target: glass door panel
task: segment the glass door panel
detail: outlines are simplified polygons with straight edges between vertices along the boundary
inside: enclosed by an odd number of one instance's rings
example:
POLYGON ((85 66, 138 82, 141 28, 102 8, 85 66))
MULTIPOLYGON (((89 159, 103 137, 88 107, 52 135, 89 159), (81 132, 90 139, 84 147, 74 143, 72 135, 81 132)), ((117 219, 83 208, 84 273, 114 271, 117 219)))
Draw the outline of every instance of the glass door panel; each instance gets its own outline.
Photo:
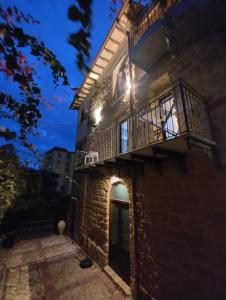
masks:
POLYGON ((129 252, 129 211, 127 207, 122 207, 121 210, 121 245, 122 249, 124 249, 128 254, 129 252))
POLYGON ((120 125, 120 153, 124 153, 128 152, 128 121, 126 120, 127 121, 123 121, 120 125))

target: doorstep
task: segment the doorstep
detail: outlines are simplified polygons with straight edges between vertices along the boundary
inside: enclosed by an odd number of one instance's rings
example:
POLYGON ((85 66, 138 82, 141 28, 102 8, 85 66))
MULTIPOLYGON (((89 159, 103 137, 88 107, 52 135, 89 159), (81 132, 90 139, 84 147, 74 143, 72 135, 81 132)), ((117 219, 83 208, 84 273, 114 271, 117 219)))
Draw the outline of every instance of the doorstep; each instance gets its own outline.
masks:
POLYGON ((104 267, 104 271, 108 276, 122 291, 127 297, 131 296, 131 291, 130 287, 122 280, 122 278, 108 265, 104 267))

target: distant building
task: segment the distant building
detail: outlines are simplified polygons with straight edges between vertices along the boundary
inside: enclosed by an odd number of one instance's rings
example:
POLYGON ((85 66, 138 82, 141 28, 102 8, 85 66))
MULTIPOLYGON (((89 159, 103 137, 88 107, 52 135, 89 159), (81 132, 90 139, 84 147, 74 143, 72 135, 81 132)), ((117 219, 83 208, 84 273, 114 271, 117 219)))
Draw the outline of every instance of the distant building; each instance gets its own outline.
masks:
POLYGON ((53 148, 46 152, 44 155, 43 163, 42 168, 48 172, 59 175, 58 180, 57 191, 62 191, 65 195, 69 195, 71 193, 72 183, 73 172, 74 160, 74 154, 73 152, 69 152, 67 149, 58 147, 53 147, 53 148))
POLYGON ((0 159, 6 160, 13 159, 18 159, 18 157, 17 157, 15 148, 13 144, 6 144, 0 147, 0 159))

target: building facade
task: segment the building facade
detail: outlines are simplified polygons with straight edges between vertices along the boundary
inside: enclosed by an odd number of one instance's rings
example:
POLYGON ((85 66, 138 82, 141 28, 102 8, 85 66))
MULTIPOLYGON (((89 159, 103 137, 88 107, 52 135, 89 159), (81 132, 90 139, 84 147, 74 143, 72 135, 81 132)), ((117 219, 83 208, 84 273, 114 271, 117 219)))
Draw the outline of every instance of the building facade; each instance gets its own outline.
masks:
POLYGON ((71 108, 79 110, 78 136, 76 157, 74 194, 76 202, 73 226, 75 239, 86 248, 88 243, 88 254, 104 268, 110 268, 130 286, 133 297, 137 299, 226 299, 225 279, 226 261, 226 177, 225 173, 226 153, 226 41, 226 3, 222 0, 169 0, 154 2, 145 8, 128 0, 119 13, 117 19, 113 25, 80 88, 71 108))
POLYGON ((61 192, 65 195, 71 195, 74 164, 74 154, 73 152, 69 152, 67 149, 58 147, 53 147, 53 148, 46 152, 44 155, 43 161, 42 168, 48 172, 58 175, 57 190, 57 191, 61 192))

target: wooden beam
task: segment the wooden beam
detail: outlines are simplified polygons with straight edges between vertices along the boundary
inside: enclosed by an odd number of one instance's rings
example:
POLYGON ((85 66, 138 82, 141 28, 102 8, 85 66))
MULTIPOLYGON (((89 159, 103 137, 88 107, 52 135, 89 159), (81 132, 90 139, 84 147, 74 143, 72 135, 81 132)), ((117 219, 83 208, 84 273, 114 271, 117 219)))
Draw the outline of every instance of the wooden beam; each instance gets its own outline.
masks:
POLYGON ((94 84, 95 86, 97 81, 97 80, 91 77, 88 77, 89 80, 93 80, 94 84))
POLYGON ((91 90, 83 86, 82 89, 84 89, 88 91, 89 93, 90 91, 91 90))
MULTIPOLYGON (((93 84, 96 84, 96 80, 93 78, 88 76, 87 80, 88 79, 91 80, 95 83, 93 84)), ((86 82, 83 84, 87 83, 85 84, 90 84, 86 82)))
POLYGON ((102 74, 95 71, 91 70, 90 73, 90 74, 93 73, 99 76, 102 74))
POLYGON ((119 46, 120 44, 121 43, 117 41, 111 37, 108 39, 119 46))
POLYGON ((104 70, 106 68, 96 63, 95 66, 104 70))
POLYGON ((87 96, 85 93, 83 97, 82 95, 83 99, 84 100, 87 96))
POLYGON ((124 35, 126 34, 126 30, 124 30, 117 25, 116 24, 116 29, 124 35))
POLYGON ((110 60, 106 58, 102 57, 104 56, 99 56, 100 60, 101 58, 102 60, 107 62, 107 64, 110 60))
POLYGON ((93 87, 96 85, 94 83, 94 85, 86 82, 83 84, 86 85, 93 87))
POLYGON ((81 91, 81 93, 89 94, 89 90, 83 87, 81 91))
POLYGON ((104 50, 113 55, 114 53, 114 51, 113 51, 108 48, 104 47, 104 50))

